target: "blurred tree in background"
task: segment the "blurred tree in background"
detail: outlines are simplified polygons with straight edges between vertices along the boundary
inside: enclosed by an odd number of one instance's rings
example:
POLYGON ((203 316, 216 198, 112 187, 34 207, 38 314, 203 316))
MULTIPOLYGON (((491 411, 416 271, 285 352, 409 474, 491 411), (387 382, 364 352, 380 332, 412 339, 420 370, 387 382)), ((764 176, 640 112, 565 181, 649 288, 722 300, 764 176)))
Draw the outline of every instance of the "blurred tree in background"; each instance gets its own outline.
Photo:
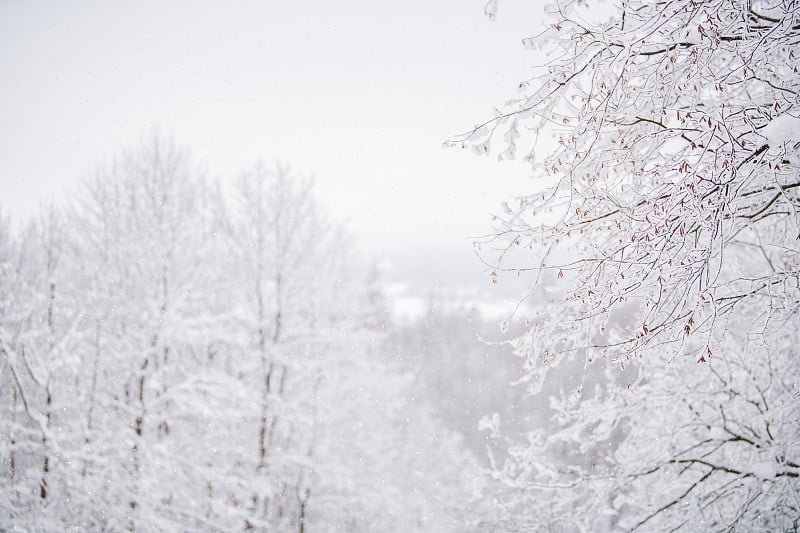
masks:
POLYGON ((157 133, 136 149, 124 152, 86 181, 72 209, 56 205, 16 233, 3 218, 0 228, 0 527, 53 531, 72 529, 99 531, 140 530, 377 531, 464 531, 463 513, 477 489, 477 463, 458 435, 448 431, 428 406, 410 401, 413 379, 380 351, 385 334, 376 326, 365 264, 353 253, 344 229, 328 221, 314 195, 312 182, 280 166, 272 170, 259 163, 241 175, 231 199, 203 175, 186 151, 157 133))

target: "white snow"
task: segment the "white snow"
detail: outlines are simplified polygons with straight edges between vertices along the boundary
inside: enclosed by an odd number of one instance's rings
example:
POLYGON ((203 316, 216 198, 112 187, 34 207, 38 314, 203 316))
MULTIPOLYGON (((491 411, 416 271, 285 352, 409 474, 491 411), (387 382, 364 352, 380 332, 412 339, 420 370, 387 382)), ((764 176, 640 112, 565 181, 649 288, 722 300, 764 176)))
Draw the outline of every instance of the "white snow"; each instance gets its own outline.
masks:
POLYGON ((499 434, 500 417, 499 413, 495 412, 491 416, 485 415, 479 420, 478 427, 479 431, 489 430, 493 436, 499 434))
POLYGON ((498 5, 498 0, 489 0, 484 7, 484 12, 488 19, 493 22, 496 18, 498 5))
POLYGON ((764 127, 761 133, 766 138, 768 143, 771 148, 781 147, 784 143, 794 141, 800 141, 800 118, 785 114, 777 117, 771 121, 768 125, 764 127))
POLYGON ((679 41, 683 43, 688 43, 696 45, 702 44, 702 34, 700 28, 698 24, 694 24, 684 29, 680 37, 679 41))
POLYGON ((753 474, 762 479, 770 479, 774 478, 777 474, 777 464, 773 459, 772 461, 762 462, 755 463, 751 465, 749 469, 753 474))

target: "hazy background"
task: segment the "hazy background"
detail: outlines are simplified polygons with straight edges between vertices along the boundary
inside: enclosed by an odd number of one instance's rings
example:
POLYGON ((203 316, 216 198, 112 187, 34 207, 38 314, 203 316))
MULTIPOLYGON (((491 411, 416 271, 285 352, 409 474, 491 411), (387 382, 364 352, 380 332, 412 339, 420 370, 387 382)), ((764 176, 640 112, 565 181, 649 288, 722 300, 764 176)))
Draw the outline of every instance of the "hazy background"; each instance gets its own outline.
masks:
POLYGON ((502 339, 498 323, 509 315, 524 292, 522 282, 504 278, 495 286, 472 250, 471 238, 491 231, 489 213, 514 194, 529 191, 527 165, 441 147, 444 140, 471 127, 509 96, 537 58, 522 47, 521 38, 538 31, 543 6, 512 0, 503 1, 495 23, 486 19, 483 0, 467 2, 447 0, 438 2, 210 2, 62 3, 7 1, 0 4, 0 205, 17 222, 24 221, 48 201, 63 205, 82 181, 124 149, 135 146, 156 128, 190 150, 209 175, 227 185, 260 157, 269 166, 278 161, 316 179, 316 196, 334 219, 346 222, 364 256, 372 258, 397 332, 387 349, 420 371, 426 396, 449 425, 476 439, 477 419, 501 406, 511 409, 522 390, 502 391, 518 375, 518 361, 503 357, 509 347, 487 347, 477 338, 502 339))
POLYGON ((280 161, 316 178, 318 194, 336 218, 346 220, 364 250, 383 261, 384 275, 391 281, 414 285, 446 280, 452 285, 490 285, 471 253, 467 237, 488 231, 488 213, 512 193, 525 191, 527 172, 521 163, 498 164, 491 158, 441 148, 443 140, 474 125, 525 76, 533 54, 522 49, 520 38, 537 30, 542 6, 506 0, 495 23, 486 21, 482 0, 467 3, 449 0, 438 2, 205 2, 65 3, 7 1, 0 4, 0 142, 2 205, 16 217, 32 214, 40 203, 67 195, 77 182, 122 147, 133 145, 155 127, 191 149, 212 176, 227 181, 260 156, 267 162, 280 161))

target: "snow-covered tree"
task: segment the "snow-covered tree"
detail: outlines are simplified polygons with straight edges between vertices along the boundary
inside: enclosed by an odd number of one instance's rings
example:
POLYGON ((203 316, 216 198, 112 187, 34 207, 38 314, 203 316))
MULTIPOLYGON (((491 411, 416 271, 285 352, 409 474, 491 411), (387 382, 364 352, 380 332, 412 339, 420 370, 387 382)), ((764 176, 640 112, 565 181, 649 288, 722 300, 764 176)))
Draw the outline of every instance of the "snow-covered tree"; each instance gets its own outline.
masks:
POLYGON ((36 521, 31 524, 39 528, 53 527, 52 516, 62 516, 66 509, 64 501, 70 499, 71 456, 66 452, 75 433, 64 428, 74 428, 71 422, 76 413, 74 384, 81 375, 75 348, 81 341, 80 324, 82 320, 81 302, 74 299, 69 277, 63 216, 54 206, 48 206, 36 220, 26 226, 18 239, 5 232, 3 269, 2 324, 0 336, 0 351, 4 376, 3 391, 3 417, 6 427, 9 470, 7 497, 8 509, 13 516, 36 510, 36 521))
POLYGON ((242 175, 231 199, 206 180, 186 150, 156 133, 135 149, 123 152, 87 180, 69 209, 55 206, 17 233, 0 217, 0 529, 120 531, 288 531, 465 531, 463 511, 475 491, 476 463, 457 435, 447 432, 429 407, 407 400, 413 395, 411 378, 381 353, 384 333, 376 326, 373 287, 343 228, 327 219, 310 181, 279 167, 274 171, 258 165, 242 175))
POLYGON ((519 95, 489 120, 448 143, 489 154, 491 141, 502 143, 501 159, 512 158, 522 149, 541 187, 510 205, 497 217, 497 232, 479 244, 483 253, 494 256, 493 277, 509 271, 533 275, 531 295, 544 280, 553 286, 527 334, 511 341, 526 363, 525 380, 534 394, 554 378, 557 366, 578 368, 579 385, 552 400, 559 432, 534 431, 510 451, 511 459, 496 470, 506 496, 499 520, 507 525, 629 529, 797 529, 800 510, 798 336, 800 300, 800 196, 800 74, 800 4, 793 1, 680 0, 619 2, 611 11, 587 9, 583 1, 562 0, 548 9, 549 26, 541 35, 523 42, 547 58, 532 79, 521 82, 519 95))
POLYGON ((475 466, 458 441, 442 430, 427 408, 403 401, 411 392, 411 383, 403 374, 390 367, 381 353, 381 335, 375 330, 368 285, 361 273, 366 271, 341 228, 325 220, 324 210, 313 193, 313 182, 280 166, 270 169, 259 163, 239 177, 227 224, 232 261, 228 270, 235 281, 233 321, 243 359, 238 368, 248 370, 244 378, 259 411, 250 424, 246 440, 235 440, 248 457, 243 466, 251 471, 251 493, 239 496, 249 513, 244 525, 248 528, 294 531, 336 528, 358 531, 382 529, 457 529, 460 523, 445 513, 473 495, 468 474, 475 466))
POLYGON ((209 428, 234 422, 235 412, 228 402, 237 396, 237 384, 215 368, 209 355, 221 335, 220 288, 225 279, 207 260, 215 255, 217 242, 211 225, 213 211, 207 186, 184 149, 156 134, 134 150, 126 151, 88 180, 69 229, 74 245, 75 281, 80 292, 75 296, 87 306, 85 318, 86 341, 82 349, 84 377, 77 395, 85 409, 80 418, 85 426, 84 450, 87 456, 80 471, 82 485, 91 487, 83 518, 90 527, 154 528, 172 524, 220 523, 220 511, 209 507, 209 483, 225 469, 224 458, 214 451, 214 433, 209 428), (98 500, 102 501, 105 515, 97 513, 98 500), (170 480, 164 480, 164 472, 171 472, 170 480))

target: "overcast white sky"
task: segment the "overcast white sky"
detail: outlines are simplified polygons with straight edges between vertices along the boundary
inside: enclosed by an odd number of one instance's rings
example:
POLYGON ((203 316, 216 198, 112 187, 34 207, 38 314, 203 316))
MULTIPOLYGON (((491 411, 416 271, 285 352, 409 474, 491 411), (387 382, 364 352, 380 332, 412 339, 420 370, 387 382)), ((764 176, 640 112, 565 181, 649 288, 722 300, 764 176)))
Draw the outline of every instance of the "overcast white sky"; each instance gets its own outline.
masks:
POLYGON ((0 0, 0 205, 19 220, 30 217, 43 202, 65 200, 80 180, 123 148, 132 146, 157 127, 191 149, 196 159, 206 164, 212 177, 229 180, 260 157, 267 161, 279 160, 316 177, 319 196, 337 218, 346 219, 366 253, 393 265, 383 276, 390 308, 397 317, 419 316, 434 301, 445 307, 473 306, 500 322, 525 291, 504 280, 494 287, 471 251, 467 237, 489 231, 489 212, 510 195, 528 190, 528 166, 441 148, 443 141, 492 115, 492 107, 510 97, 537 58, 520 44, 523 37, 539 32, 542 6, 535 0, 502 0, 497 21, 489 23, 483 12, 484 0, 237 1, 177 0, 83 1, 0 0))
POLYGON ((498 164, 495 159, 440 148, 443 140, 490 115, 492 106, 508 97, 536 59, 520 45, 521 38, 539 30, 541 6, 512 0, 501 3, 498 20, 491 24, 482 13, 484 0, 299 2, 208 2, 204 1, 136 2, 47 2, 4 0, 0 5, 0 177, 3 205, 15 216, 30 215, 43 200, 64 195, 79 179, 123 147, 133 145, 156 125, 192 150, 194 157, 206 163, 212 176, 228 179, 260 157, 268 161, 279 160, 316 177, 319 193, 336 216, 347 218, 364 245, 377 251, 452 244, 489 227, 486 214, 511 193, 524 191, 527 168, 522 164, 498 164))

